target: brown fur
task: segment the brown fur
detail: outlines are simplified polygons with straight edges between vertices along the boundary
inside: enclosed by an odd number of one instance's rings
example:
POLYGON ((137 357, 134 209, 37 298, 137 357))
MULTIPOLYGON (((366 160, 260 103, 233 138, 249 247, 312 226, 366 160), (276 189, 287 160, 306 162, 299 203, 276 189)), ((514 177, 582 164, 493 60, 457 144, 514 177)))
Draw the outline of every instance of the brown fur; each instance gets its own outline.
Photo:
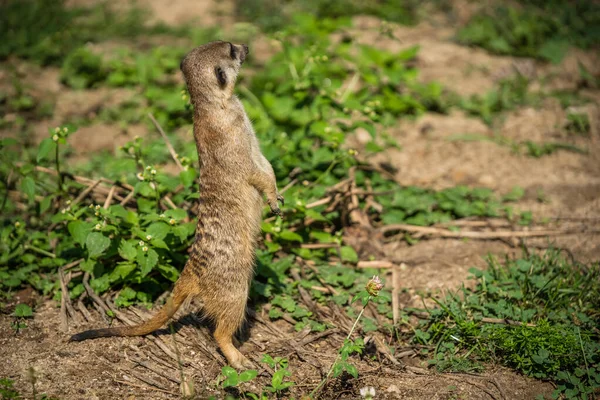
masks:
POLYGON ((248 53, 247 46, 218 41, 206 44, 191 51, 180 64, 186 81, 194 109, 194 132, 200 163, 200 193, 196 239, 192 247, 189 259, 173 291, 173 297, 153 318, 138 326, 101 329, 83 332, 72 337, 74 341, 107 336, 135 336, 148 334, 162 326, 188 297, 197 296, 203 301, 205 314, 215 322, 214 336, 230 365, 236 368, 252 367, 251 363, 233 346, 232 338, 243 322, 250 283, 253 273, 256 242, 259 235, 264 194, 271 209, 276 214, 280 213, 278 201, 284 201, 278 192, 272 167, 262 154, 255 133, 240 101, 233 93, 235 83, 241 64, 248 53))

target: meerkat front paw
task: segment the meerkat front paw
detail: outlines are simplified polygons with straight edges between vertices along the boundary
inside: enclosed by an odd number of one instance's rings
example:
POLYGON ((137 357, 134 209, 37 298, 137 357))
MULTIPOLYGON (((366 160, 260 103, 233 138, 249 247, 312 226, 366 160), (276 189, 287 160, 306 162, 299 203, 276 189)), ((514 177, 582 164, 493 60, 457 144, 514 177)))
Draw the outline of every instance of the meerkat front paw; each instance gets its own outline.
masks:
POLYGON ((282 212, 279 206, 279 201, 283 206, 284 204, 284 198, 278 193, 276 193, 275 198, 272 198, 272 197, 268 199, 268 203, 271 210, 271 213, 277 216, 282 216, 282 212))

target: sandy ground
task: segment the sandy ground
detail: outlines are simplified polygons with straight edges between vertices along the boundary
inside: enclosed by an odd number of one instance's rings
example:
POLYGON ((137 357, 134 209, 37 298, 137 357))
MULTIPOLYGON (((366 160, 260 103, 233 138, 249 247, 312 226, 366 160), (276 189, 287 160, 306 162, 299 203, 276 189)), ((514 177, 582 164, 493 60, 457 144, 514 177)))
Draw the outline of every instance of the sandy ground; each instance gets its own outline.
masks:
MULTIPOLYGON (((566 249, 581 261, 600 260, 600 234, 586 232, 598 227, 600 216, 600 111, 597 101, 582 108, 590 116, 592 131, 590 137, 572 137, 564 132, 566 113, 555 100, 547 100, 538 108, 523 107, 507 114, 501 124, 491 127, 457 110, 447 115, 427 114, 414 121, 402 120, 388 132, 401 144, 401 150, 387 150, 370 161, 375 164, 386 163, 396 168, 395 178, 403 185, 419 185, 438 189, 459 185, 486 187, 504 195, 516 186, 524 187, 526 195, 516 206, 520 209, 533 211, 536 220, 559 216, 559 222, 579 226, 583 233, 546 239, 529 239, 524 243, 533 247, 557 246, 566 249), (511 148, 484 141, 465 142, 448 140, 454 135, 467 134, 500 135, 515 141, 558 141, 571 143, 587 149, 587 155, 561 151, 538 159, 515 153, 511 148)), ((68 335, 84 328, 106 326, 107 322, 95 309, 71 322, 66 332, 61 328, 59 311, 55 303, 39 299, 25 290, 19 300, 38 304, 34 319, 18 334, 10 327, 11 317, 0 315, 0 377, 12 378, 28 397, 31 393, 27 369, 34 367, 38 392, 65 399, 179 399, 181 378, 194 381, 197 398, 223 395, 215 389, 215 380, 224 361, 210 337, 210 331, 192 314, 181 320, 176 335, 164 333, 154 338, 113 338, 72 344, 64 342, 68 335), (184 365, 179 369, 174 352, 176 346, 184 365)), ((437 80, 446 87, 464 96, 485 93, 500 79, 518 72, 531 77, 547 77, 545 87, 575 88, 577 61, 583 62, 592 73, 599 71, 598 55, 573 51, 559 66, 549 66, 531 60, 492 56, 481 50, 460 46, 452 42, 453 29, 433 18, 415 27, 397 27, 394 33, 401 41, 382 38, 378 33, 378 21, 368 17, 356 17, 353 34, 363 43, 392 50, 421 45, 417 66, 423 81, 437 80)), ((357 398, 361 386, 375 386, 380 399, 532 399, 539 394, 550 394, 553 385, 524 377, 507 369, 492 367, 483 374, 436 374, 410 355, 400 358, 401 365, 395 365, 372 349, 373 361, 366 356, 359 364, 360 379, 337 381, 326 389, 322 398, 357 398)), ((470 266, 485 267, 484 256, 488 254, 520 255, 519 242, 431 239, 410 246, 404 242, 391 242, 383 246, 387 258, 401 267, 398 275, 407 291, 403 305, 415 305, 422 291, 438 293, 458 287, 465 281, 470 266)), ((284 321, 273 323, 259 313, 251 319, 241 350, 258 363, 263 353, 288 357, 297 384, 290 393, 297 398, 314 387, 333 360, 344 335, 338 331, 317 340, 314 335, 296 331, 284 321)), ((117 102, 130 94, 125 90, 103 89, 81 92, 67 90, 59 84, 57 70, 24 66, 22 74, 33 77, 39 96, 57 96, 56 111, 51 119, 41 121, 34 130, 34 137, 46 135, 47 129, 73 117, 87 115, 103 104, 117 102)), ((139 4, 149 6, 156 19, 171 24, 193 21, 207 25, 232 23, 232 2, 138 0, 139 4)), ((112 125, 94 125, 82 129, 72 143, 81 156, 103 150, 110 151, 135 135, 148 134, 142 126, 123 131, 112 125)), ((132 308, 122 313, 133 322, 148 315, 148 311, 132 308)), ((262 370, 256 384, 267 385, 272 371, 262 370)), ((470 11, 463 7, 457 18, 465 21, 470 11)), ((586 95, 599 100, 600 91, 588 91, 586 95)), ((364 143, 359 135, 353 139, 357 145, 364 143)), ((0 83, 8 77, 0 72, 0 83)))

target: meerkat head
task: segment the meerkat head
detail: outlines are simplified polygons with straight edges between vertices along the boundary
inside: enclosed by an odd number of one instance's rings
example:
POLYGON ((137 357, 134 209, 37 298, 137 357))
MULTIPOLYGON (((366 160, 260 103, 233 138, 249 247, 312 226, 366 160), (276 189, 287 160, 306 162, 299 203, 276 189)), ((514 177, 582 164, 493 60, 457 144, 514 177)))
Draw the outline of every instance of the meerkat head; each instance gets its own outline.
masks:
POLYGON ((247 57, 249 50, 245 44, 238 45, 222 41, 215 41, 196 48, 186 55, 180 66, 187 84, 193 104, 206 103, 222 103, 233 95, 234 87, 241 65, 247 57))

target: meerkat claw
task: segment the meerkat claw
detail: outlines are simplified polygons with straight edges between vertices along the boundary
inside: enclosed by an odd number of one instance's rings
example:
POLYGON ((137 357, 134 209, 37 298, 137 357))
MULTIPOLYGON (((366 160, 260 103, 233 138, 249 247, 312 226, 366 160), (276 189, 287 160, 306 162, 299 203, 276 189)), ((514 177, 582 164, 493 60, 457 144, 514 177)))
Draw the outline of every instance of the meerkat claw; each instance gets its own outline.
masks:
POLYGON ((285 201, 283 196, 279 194, 277 196, 277 201, 281 202, 282 207, 283 206, 285 205, 285 201))

